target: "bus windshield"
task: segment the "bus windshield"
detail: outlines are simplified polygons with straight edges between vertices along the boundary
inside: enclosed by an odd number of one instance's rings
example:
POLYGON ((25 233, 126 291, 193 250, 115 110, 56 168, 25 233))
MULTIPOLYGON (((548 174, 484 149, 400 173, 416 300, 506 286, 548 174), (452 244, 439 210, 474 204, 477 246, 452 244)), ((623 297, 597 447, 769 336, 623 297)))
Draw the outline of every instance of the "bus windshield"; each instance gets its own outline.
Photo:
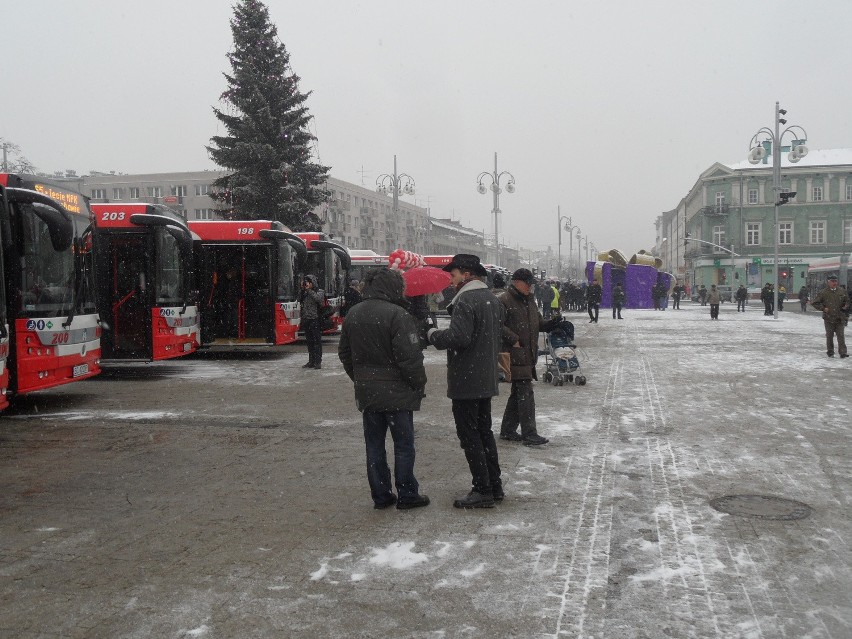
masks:
POLYGON ((158 228, 155 235, 156 241, 156 253, 158 257, 156 261, 156 304, 162 306, 178 306, 184 304, 187 286, 187 274, 183 265, 181 249, 177 240, 163 228, 158 228))
POLYGON ((286 240, 277 240, 278 252, 277 301, 282 302, 291 301, 295 300, 294 287, 293 250, 286 240))
POLYGON ((22 235, 21 240, 21 306, 19 310, 29 314, 56 316, 69 315, 72 311, 72 304, 75 281, 75 255, 73 250, 55 250, 48 224, 35 212, 36 204, 19 204, 22 235))

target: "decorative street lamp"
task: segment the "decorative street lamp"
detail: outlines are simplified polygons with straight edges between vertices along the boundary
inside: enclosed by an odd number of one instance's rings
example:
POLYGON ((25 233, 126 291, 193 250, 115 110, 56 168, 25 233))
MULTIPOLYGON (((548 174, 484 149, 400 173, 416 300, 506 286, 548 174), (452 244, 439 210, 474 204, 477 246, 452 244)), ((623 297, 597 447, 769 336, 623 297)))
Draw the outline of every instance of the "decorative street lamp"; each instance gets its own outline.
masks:
POLYGON ((571 222, 571 218, 566 215, 562 215, 562 212, 557 205, 556 210, 557 221, 556 219, 556 227, 559 232, 559 250, 556 262, 556 277, 562 278, 562 220, 565 220, 565 230, 568 231, 568 251, 569 259, 570 261, 571 250, 573 243, 571 236, 571 229, 573 225, 571 222))
POLYGON ((788 112, 775 103, 774 133, 769 127, 763 127, 751 138, 748 159, 751 164, 758 164, 765 161, 768 153, 772 153, 774 204, 774 272, 773 299, 774 319, 778 319, 778 287, 779 237, 778 208, 782 205, 788 203, 790 199, 796 196, 796 191, 782 192, 781 179, 781 146, 784 136, 789 133, 791 137, 790 150, 788 160, 792 163, 796 163, 808 154, 807 141, 807 134, 803 128, 797 125, 790 125, 779 133, 780 125, 786 124, 788 120, 781 118, 788 112))
POLYGON ((393 198, 393 204, 392 208, 393 212, 394 222, 397 223, 399 215, 398 204, 400 194, 410 195, 414 195, 415 191, 415 183, 414 178, 405 173, 397 174, 397 156, 394 154, 394 167, 392 175, 386 174, 379 175, 376 181, 377 192, 387 195, 390 193, 393 198))
POLYGON ((495 243, 495 263, 500 266, 499 235, 499 228, 498 217, 500 213, 499 204, 499 196, 502 191, 500 184, 500 179, 507 175, 506 191, 511 194, 515 192, 515 178, 509 171, 498 172, 497 163, 497 154, 495 151, 494 158, 494 173, 484 172, 480 173, 477 179, 478 184, 477 189, 480 194, 485 194, 489 187, 493 194, 494 233, 495 243), (488 188, 483 184, 483 180, 486 176, 491 178, 491 184, 488 188))

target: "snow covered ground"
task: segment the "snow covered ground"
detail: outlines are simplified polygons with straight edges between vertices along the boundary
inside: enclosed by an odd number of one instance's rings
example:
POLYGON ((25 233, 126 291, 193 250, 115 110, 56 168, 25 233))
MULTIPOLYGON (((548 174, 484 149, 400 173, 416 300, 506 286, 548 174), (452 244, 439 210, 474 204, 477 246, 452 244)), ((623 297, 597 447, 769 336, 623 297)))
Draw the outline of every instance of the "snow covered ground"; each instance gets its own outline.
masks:
MULTIPOLYGON (((428 396, 416 418, 418 479, 433 505, 416 511, 372 510, 366 483, 360 427, 350 384, 332 354, 334 341, 327 341, 323 371, 302 371, 303 346, 288 356, 178 361, 150 368, 143 381, 117 374, 68 393, 67 407, 47 401, 2 417, 4 518, 0 526, 0 630, 27 637, 91 628, 91 636, 503 637, 851 637, 852 633, 852 573, 850 499, 850 359, 827 358, 819 315, 782 312, 780 320, 767 319, 756 305, 743 314, 723 304, 719 322, 709 320, 709 308, 685 303, 681 311, 625 311, 623 321, 611 320, 604 308, 598 325, 572 313, 588 383, 583 387, 536 384, 539 432, 552 442, 541 449, 498 443, 507 500, 492 510, 458 512, 450 503, 469 489, 469 473, 457 442, 445 392, 444 353, 427 350, 428 396), (711 508, 710 500, 731 495, 756 495, 801 501, 812 509, 807 518, 786 520, 727 514, 711 508), (73 449, 60 457, 32 432, 38 427, 73 449), (152 391, 133 402, 124 390, 129 383, 152 391)), ((509 386, 503 384, 493 410, 496 431, 509 386)))

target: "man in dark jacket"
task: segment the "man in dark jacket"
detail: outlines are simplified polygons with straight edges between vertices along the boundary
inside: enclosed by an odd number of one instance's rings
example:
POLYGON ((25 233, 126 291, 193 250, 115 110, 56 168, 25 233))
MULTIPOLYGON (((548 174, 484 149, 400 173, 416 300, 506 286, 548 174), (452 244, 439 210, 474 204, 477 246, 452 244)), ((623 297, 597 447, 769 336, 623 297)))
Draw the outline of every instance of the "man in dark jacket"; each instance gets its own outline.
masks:
POLYGON ((306 338, 309 360, 302 368, 309 368, 320 369, 322 357, 322 313, 325 301, 324 292, 318 287, 317 278, 310 274, 305 276, 300 294, 301 310, 301 324, 306 338))
POLYGON ((588 312, 590 319, 590 323, 597 323, 598 321, 599 310, 602 299, 602 288, 598 280, 594 280, 592 284, 587 287, 586 292, 586 299, 588 307, 588 312))
POLYGON ((428 330, 428 341, 438 349, 447 349, 448 396, 452 401, 452 408, 459 440, 468 462, 472 477, 472 489, 467 496, 454 501, 455 508, 489 508, 504 498, 496 444, 492 430, 491 413, 492 397, 498 394, 497 360, 500 347, 503 319, 503 307, 480 278, 488 275, 477 256, 459 253, 444 269, 451 273, 457 292, 448 308, 451 315, 449 328, 442 330, 432 329, 428 330))
POLYGON ((620 283, 617 283, 612 292, 612 311, 613 319, 623 319, 621 313, 623 307, 626 300, 626 295, 620 283))
POLYGON ((761 291, 761 300, 765 305, 764 315, 769 316, 774 314, 774 292, 771 287, 771 283, 766 283, 761 291))
POLYGON ((535 367, 538 351, 539 330, 550 331, 562 320, 558 316, 547 321, 543 319, 530 293, 535 281, 530 270, 522 268, 514 272, 510 286, 506 294, 499 299, 505 310, 505 317, 502 329, 502 339, 504 350, 510 352, 511 378, 512 386, 501 423, 500 438, 509 441, 521 441, 525 446, 545 445, 549 440, 537 434, 535 418, 535 403, 532 381, 535 377, 535 367), (516 432, 520 424, 521 433, 516 432))
POLYGON ((746 287, 742 284, 740 284, 735 294, 735 298, 737 301, 737 312, 745 312, 748 293, 746 287))
POLYGON ((427 381, 415 320, 404 308, 404 282, 399 271, 384 269, 370 272, 365 276, 363 301, 350 309, 342 328, 338 354, 348 376, 354 380, 356 401, 363 414, 363 426, 366 449, 368 479, 375 508, 384 509, 396 503, 397 509, 408 509, 429 505, 428 496, 419 494, 419 486, 413 472, 415 459, 413 423, 413 411, 419 410, 427 381), (398 497, 392 492, 391 476, 386 457, 385 442, 388 429, 394 442, 394 479, 398 497))
POLYGON ((846 290, 838 287, 838 277, 832 274, 827 277, 827 287, 820 290, 814 298, 811 305, 822 312, 825 330, 828 357, 834 357, 834 337, 836 334, 839 353, 841 358, 848 357, 844 333, 850 307, 850 301, 846 290))
POLYGON ((341 317, 345 318, 351 308, 362 301, 362 297, 359 286, 360 282, 356 279, 351 279, 348 287, 343 294, 343 303, 340 312, 341 317))

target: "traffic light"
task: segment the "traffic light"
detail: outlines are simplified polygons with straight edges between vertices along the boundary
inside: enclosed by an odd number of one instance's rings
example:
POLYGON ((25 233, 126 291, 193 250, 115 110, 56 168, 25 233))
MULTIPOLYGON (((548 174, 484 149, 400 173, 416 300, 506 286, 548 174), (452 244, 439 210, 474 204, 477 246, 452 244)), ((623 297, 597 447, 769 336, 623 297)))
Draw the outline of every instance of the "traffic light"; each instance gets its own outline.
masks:
POLYGON ((787 270, 781 270, 779 274, 781 278, 787 278, 789 274, 787 270))
POLYGON ((543 280, 546 276, 546 270, 542 269, 540 273, 541 280, 542 278, 543 280))
POLYGON ((780 192, 779 195, 779 199, 778 206, 783 205, 788 203, 790 199, 794 198, 798 192, 780 192))
POLYGON ((537 277, 537 273, 538 269, 536 267, 532 267, 531 270, 533 277, 537 277))

